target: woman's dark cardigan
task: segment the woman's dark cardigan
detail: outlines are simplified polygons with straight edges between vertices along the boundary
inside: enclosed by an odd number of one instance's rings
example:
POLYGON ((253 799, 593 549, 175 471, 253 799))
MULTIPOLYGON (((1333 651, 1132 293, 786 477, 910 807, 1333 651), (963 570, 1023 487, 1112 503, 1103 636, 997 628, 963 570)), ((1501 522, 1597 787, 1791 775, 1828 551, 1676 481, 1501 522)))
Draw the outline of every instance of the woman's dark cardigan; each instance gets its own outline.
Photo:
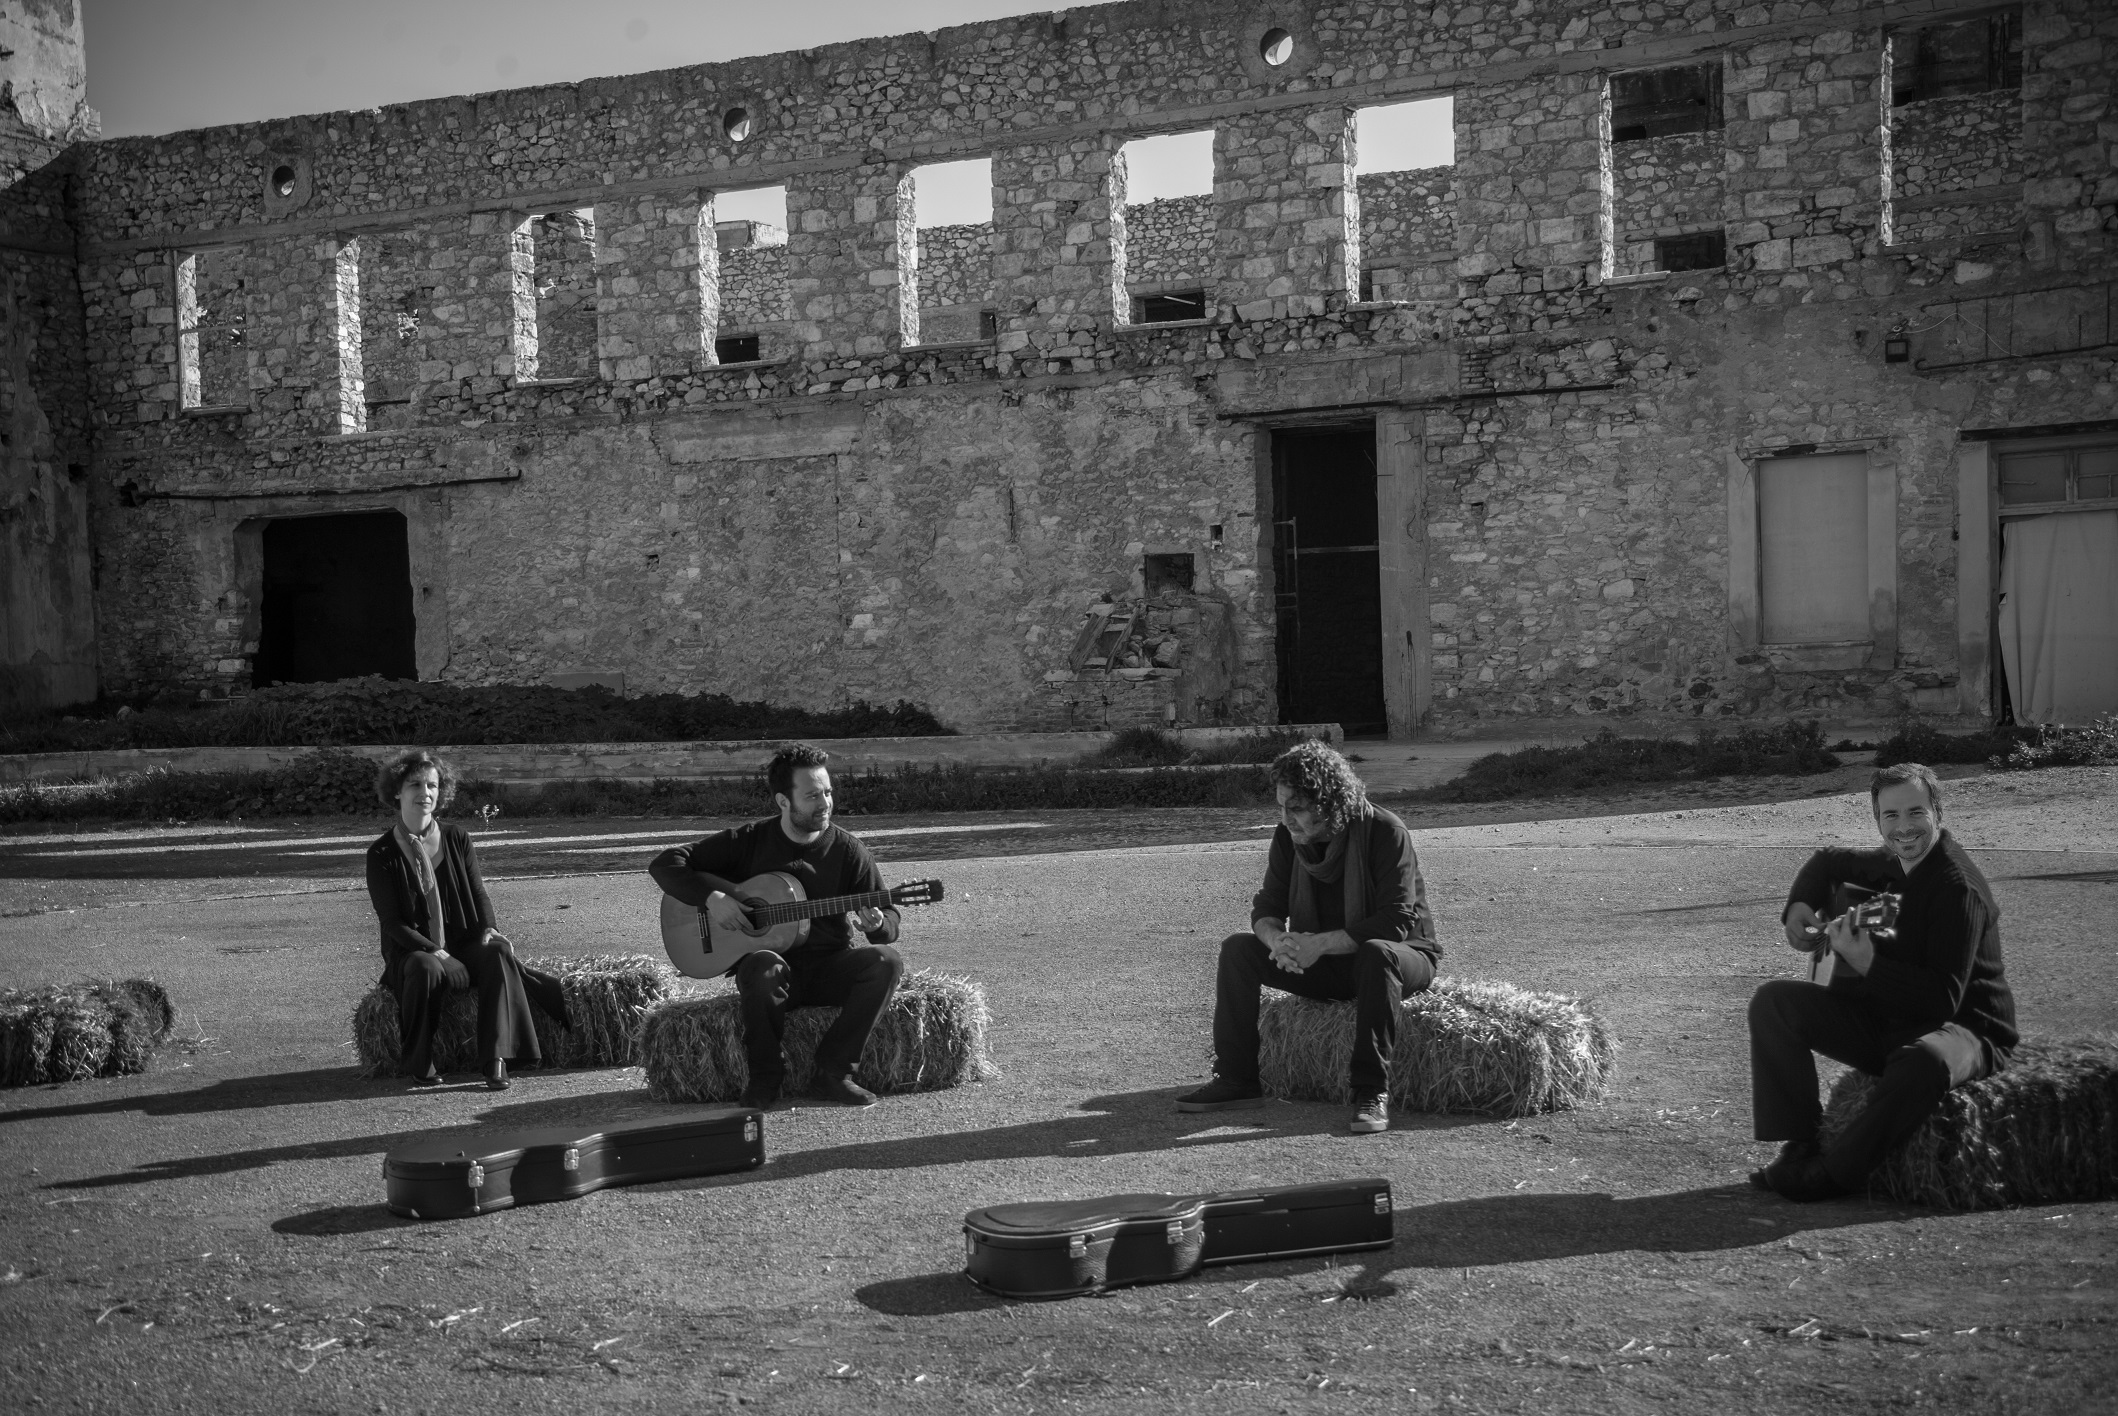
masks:
POLYGON ((399 989, 403 960, 412 954, 472 944, 496 928, 492 905, 478 868, 470 837, 460 826, 441 823, 442 853, 435 870, 444 916, 441 939, 437 942, 414 868, 397 842, 393 827, 369 846, 366 858, 366 879, 372 903, 378 918, 384 963, 383 986, 395 994, 399 989))

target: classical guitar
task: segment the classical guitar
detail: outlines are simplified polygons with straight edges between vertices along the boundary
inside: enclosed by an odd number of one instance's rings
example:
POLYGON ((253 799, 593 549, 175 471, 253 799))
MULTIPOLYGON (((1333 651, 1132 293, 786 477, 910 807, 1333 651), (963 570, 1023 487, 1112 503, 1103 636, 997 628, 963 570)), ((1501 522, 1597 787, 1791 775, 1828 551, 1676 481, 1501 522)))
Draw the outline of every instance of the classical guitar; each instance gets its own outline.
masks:
POLYGON ((928 904, 943 899, 943 885, 937 880, 912 881, 886 890, 808 899, 797 879, 787 873, 773 872, 748 879, 732 892, 744 908, 751 928, 741 932, 716 931, 704 906, 687 905, 665 894, 662 900, 660 921, 663 943, 673 965, 686 976, 711 979, 728 973, 748 954, 762 950, 782 952, 800 945, 807 937, 812 919, 861 909, 928 904))
MULTIPOLYGON (((1897 893, 1870 893, 1857 886, 1842 885, 1834 887, 1833 906, 1855 931, 1866 930, 1874 943, 1893 941, 1902 899, 1897 893)), ((1827 934, 1834 920, 1807 931, 1811 946, 1806 975, 1809 981, 1828 987, 1836 969, 1838 956, 1828 943, 1827 934)))

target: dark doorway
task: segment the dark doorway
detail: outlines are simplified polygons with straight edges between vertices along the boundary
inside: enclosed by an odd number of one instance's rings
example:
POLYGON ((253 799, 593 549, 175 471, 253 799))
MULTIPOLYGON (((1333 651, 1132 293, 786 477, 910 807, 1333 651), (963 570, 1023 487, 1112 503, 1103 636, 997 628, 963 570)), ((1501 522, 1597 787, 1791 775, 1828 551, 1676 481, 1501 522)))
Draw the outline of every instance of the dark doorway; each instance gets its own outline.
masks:
POLYGON ((416 679, 415 625, 405 517, 395 511, 284 519, 270 522, 263 529, 263 586, 260 645, 253 676, 254 685, 328 681, 371 674, 393 679, 416 679))
POLYGON ((1351 428, 1273 430, 1274 557, 1280 712, 1283 723, 1339 722, 1348 735, 1379 734, 1388 730, 1383 687, 1375 443, 1372 424, 1351 428))

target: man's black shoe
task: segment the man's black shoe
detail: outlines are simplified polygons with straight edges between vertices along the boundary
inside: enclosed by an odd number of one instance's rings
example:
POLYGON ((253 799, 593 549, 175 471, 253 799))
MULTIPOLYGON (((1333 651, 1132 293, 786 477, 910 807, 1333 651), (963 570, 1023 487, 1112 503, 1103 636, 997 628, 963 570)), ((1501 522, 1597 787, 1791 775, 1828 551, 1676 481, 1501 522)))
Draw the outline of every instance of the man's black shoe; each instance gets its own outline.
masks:
POLYGON ((1799 1173, 1803 1165, 1821 1153, 1814 1138, 1784 1141, 1774 1161, 1749 1175, 1750 1183, 1756 1188, 1777 1193, 1782 1183, 1790 1181, 1799 1173))
POLYGON ((779 1102, 782 1078, 774 1077, 753 1077, 746 1084, 740 1098, 740 1105, 746 1108, 764 1110, 772 1109, 779 1102))
POLYGON ((876 1095, 846 1075, 819 1076, 811 1091, 812 1098, 828 1103, 852 1107, 867 1107, 876 1104, 876 1095))
POLYGON ((1785 1198, 1798 1203, 1810 1203, 1841 1197, 1852 1192, 1853 1188, 1839 1182, 1831 1173, 1820 1156, 1811 1156, 1790 1174, 1783 1176, 1773 1188, 1785 1198))
POLYGON ((1246 1081, 1225 1077, 1216 1077, 1205 1086, 1176 1098, 1176 1109, 1182 1112, 1202 1112, 1229 1109, 1255 1108, 1263 1103, 1265 1093, 1256 1081, 1246 1081))

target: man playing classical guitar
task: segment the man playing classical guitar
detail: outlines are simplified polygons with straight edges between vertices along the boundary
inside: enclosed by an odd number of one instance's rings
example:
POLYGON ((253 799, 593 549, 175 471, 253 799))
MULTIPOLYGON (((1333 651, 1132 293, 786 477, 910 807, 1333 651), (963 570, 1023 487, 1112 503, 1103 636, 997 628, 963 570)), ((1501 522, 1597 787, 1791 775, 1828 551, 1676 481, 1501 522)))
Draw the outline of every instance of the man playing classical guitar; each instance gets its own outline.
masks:
POLYGON ((1996 904, 1984 876, 1943 824, 1941 785, 1929 767, 1909 763, 1877 770, 1871 782, 1871 801, 1883 848, 1819 850, 1798 874, 1782 916, 1787 939, 1796 949, 1812 950, 1835 883, 1901 895, 1894 936, 1873 937, 1841 915, 1822 933, 1836 957, 1829 987, 1794 979, 1773 980, 1759 988, 1749 1008, 1756 1138, 1784 1142, 1776 1161, 1751 1176, 1752 1183, 1798 1201, 1818 1200, 1857 1190, 1889 1151, 1909 1137, 1951 1089, 1999 1070, 2018 1039, 2012 995, 2004 974, 1996 904), (1815 1052, 1882 1078, 1867 1104, 1826 1150, 1818 1148, 1820 1112, 1815 1052))
MULTIPOLYGON (((786 1012, 800 1006, 836 1006, 842 1010, 817 1047, 814 1097, 846 1106, 870 1106, 877 1098, 852 1077, 862 1050, 903 975, 903 959, 893 946, 901 922, 894 906, 862 908, 851 917, 868 942, 854 945, 845 913, 813 918, 807 939, 783 955, 764 948, 743 956, 735 971, 744 1019, 748 1081, 740 1102, 746 1107, 770 1107, 778 1101, 786 1068, 782 1044, 786 1012)), ((665 893, 688 905, 705 907, 715 931, 748 932, 749 921, 735 892, 743 881, 775 871, 794 876, 810 899, 883 890, 876 859, 855 837, 831 823, 833 797, 827 753, 811 745, 791 745, 776 752, 766 772, 780 814, 662 852, 650 865, 650 875, 665 893)))
POLYGON ((1269 768, 1281 814, 1270 846, 1264 883, 1252 901, 1252 929, 1224 940, 1219 959, 1214 1027, 1215 1079, 1176 1100, 1179 1111, 1203 1111, 1257 1105, 1264 1095, 1258 1072, 1260 987, 1311 997, 1356 1002, 1355 1040, 1349 1071, 1356 1110, 1349 1127, 1356 1134, 1388 1130, 1388 1068, 1396 1037, 1402 997, 1430 986, 1441 954, 1409 832, 1395 816, 1369 804, 1362 784, 1344 758, 1324 743, 1304 742, 1280 755, 1269 768))

